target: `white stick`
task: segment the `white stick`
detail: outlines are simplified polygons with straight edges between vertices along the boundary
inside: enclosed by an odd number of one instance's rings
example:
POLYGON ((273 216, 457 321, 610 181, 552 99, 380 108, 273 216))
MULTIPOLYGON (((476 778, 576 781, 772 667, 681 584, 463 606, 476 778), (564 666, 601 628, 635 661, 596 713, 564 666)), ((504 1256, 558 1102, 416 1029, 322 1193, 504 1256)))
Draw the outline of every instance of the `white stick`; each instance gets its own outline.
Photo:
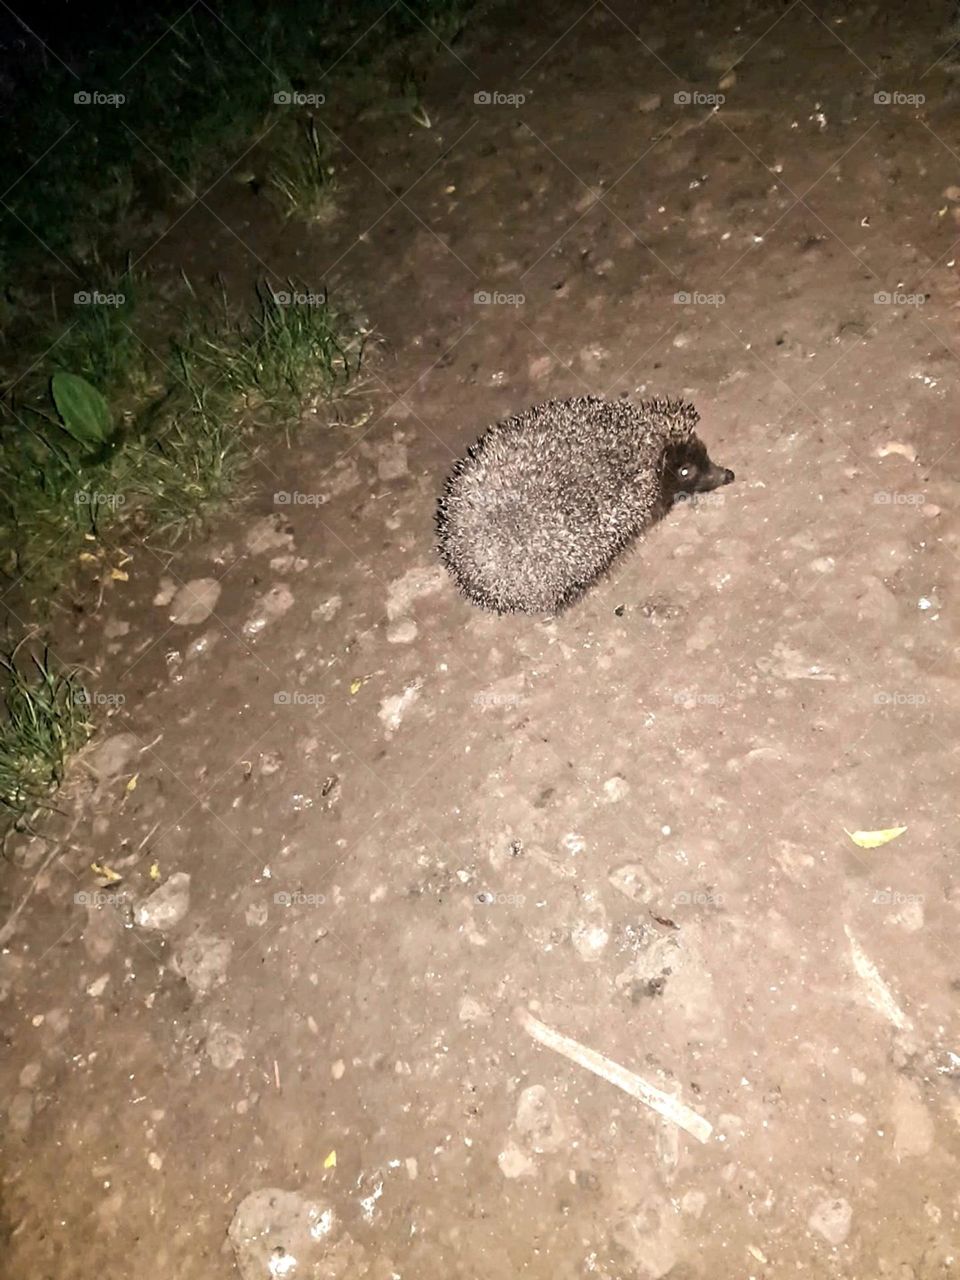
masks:
POLYGON ((632 1072, 593 1050, 545 1025, 523 1008, 516 1008, 515 1019, 535 1040, 581 1066, 632 1096, 703 1143, 709 1140, 714 1128, 708 1121, 675 1098, 664 1093, 632 1072))

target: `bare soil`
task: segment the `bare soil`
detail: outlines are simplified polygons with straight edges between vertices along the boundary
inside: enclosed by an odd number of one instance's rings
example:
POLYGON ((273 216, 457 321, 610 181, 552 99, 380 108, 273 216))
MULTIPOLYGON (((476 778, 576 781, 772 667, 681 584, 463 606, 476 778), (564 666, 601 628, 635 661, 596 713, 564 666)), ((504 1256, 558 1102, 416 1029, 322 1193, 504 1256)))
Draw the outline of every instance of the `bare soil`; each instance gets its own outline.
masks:
POLYGON ((4 1241, 6 1275, 47 1278, 500 1277, 705 1280, 810 1276, 931 1280, 960 1272, 960 1129, 956 849, 960 504, 955 398, 960 94, 936 9, 796 4, 759 7, 558 5, 491 11, 426 87, 433 128, 390 117, 345 132, 340 217, 327 229, 284 227, 229 176, 154 247, 153 262, 247 286, 262 271, 348 287, 384 334, 368 423, 309 429, 260 463, 256 499, 186 550, 132 547, 131 579, 60 631, 59 653, 94 668, 108 723, 67 789, 58 839, 21 842, 4 876, 4 1241), (449 464, 488 423, 538 400, 583 393, 684 394, 698 405, 710 454, 738 480, 706 501, 676 510, 576 608, 556 619, 485 615, 458 598, 433 552, 434 503, 449 464), (713 1126, 704 1144, 526 1033, 518 1008, 678 1097, 713 1126), (861 849, 845 832, 907 827, 881 848, 861 849), (526 99, 475 103, 477 91, 526 99))

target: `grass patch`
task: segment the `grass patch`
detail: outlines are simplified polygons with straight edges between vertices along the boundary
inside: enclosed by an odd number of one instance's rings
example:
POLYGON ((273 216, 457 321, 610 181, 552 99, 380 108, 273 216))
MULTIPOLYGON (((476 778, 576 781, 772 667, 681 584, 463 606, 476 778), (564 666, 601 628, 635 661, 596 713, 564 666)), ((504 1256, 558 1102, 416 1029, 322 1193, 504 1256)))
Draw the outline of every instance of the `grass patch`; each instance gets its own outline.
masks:
MULTIPOLYGON (((245 479, 258 451, 282 434, 288 439, 305 412, 327 404, 335 414, 343 399, 363 390, 362 367, 369 333, 326 295, 291 282, 282 292, 261 284, 254 313, 237 319, 231 315, 224 296, 215 309, 192 295, 185 334, 172 343, 172 358, 161 366, 166 382, 149 394, 145 383, 139 400, 127 387, 125 412, 113 407, 109 433, 88 443, 71 435, 58 415, 51 394, 52 353, 45 374, 22 402, 6 401, 0 408, 0 544, 7 550, 1 568, 40 595, 50 594, 80 569, 82 577, 116 570, 107 549, 130 533, 138 537, 158 533, 174 538, 197 531, 212 515, 245 496, 245 479)), ((73 355, 101 350, 78 340, 73 355)), ((92 362, 80 364, 92 373, 92 362)))
POLYGON ((56 590, 71 567, 77 568, 85 558, 92 560, 92 544, 97 544, 119 520, 123 500, 113 476, 119 458, 113 448, 91 453, 80 448, 57 425, 50 414, 24 405, 17 411, 8 406, 0 419, 0 545, 5 549, 0 568, 10 579, 26 579, 32 588, 48 594, 56 590))
POLYGON ((331 301, 326 291, 314 292, 289 280, 284 290, 274 290, 265 282, 258 287, 258 308, 253 316, 232 322, 225 298, 219 316, 201 313, 177 353, 190 380, 202 379, 227 388, 247 407, 281 422, 299 418, 305 410, 325 401, 332 404, 361 388, 360 375, 369 333, 331 301))
POLYGON ((148 349, 135 332, 134 326, 141 317, 140 303, 146 291, 149 299, 145 278, 128 269, 115 273, 103 273, 95 283, 96 276, 74 291, 72 310, 49 349, 50 362, 53 366, 85 377, 105 394, 126 391, 134 395, 142 393, 148 383, 152 362, 148 349))
POLYGON ((62 782, 69 756, 86 743, 92 732, 86 690, 77 673, 53 662, 46 650, 41 657, 31 656, 29 663, 20 662, 15 651, 0 656, 0 670, 5 686, 0 704, 0 809, 18 822, 38 807, 49 803, 49 798, 62 782))
POLYGON ((147 535, 154 533, 176 540, 199 531, 213 515, 247 496, 246 476, 256 454, 256 442, 246 438, 222 392, 192 380, 189 367, 182 364, 185 385, 159 406, 152 428, 143 432, 129 453, 131 508, 128 515, 147 535))
POLYGON ((267 176, 267 184, 276 205, 286 219, 297 218, 308 223, 323 225, 332 221, 336 212, 335 196, 337 183, 335 171, 328 148, 320 136, 314 119, 310 118, 307 125, 298 129, 291 141, 277 150, 267 176))
MULTIPOLYGON (((173 21, 146 8, 100 28, 95 48, 57 49, 61 32, 38 30, 60 56, 52 58, 23 57, 14 68, 13 99, 30 107, 8 112, 0 139, 0 165, 14 182, 0 211, 0 258, 10 279, 27 261, 49 263, 49 253, 65 258, 110 244, 118 229, 141 223, 169 200, 188 201, 222 176, 274 122, 283 93, 327 93, 329 67, 337 86, 354 74, 369 83, 368 100, 398 100, 419 123, 430 125, 426 109, 409 82, 395 83, 394 63, 404 66, 440 55, 459 38, 472 5, 464 0, 418 0, 392 5, 388 0, 356 0, 348 7, 329 0, 293 0, 285 6, 267 6, 256 0, 224 0, 215 7, 197 5, 173 21)), ((309 148, 303 160, 307 172, 280 180, 303 192, 303 179, 314 185, 309 148)))

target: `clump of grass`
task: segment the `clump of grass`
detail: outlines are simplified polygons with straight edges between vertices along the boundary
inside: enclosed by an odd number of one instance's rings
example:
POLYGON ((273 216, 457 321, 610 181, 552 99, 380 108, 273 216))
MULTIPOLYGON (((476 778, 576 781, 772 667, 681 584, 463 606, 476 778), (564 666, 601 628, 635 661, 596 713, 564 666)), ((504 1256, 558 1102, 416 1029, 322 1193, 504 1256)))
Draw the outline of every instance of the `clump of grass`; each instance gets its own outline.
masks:
POLYGON ((72 306, 59 335, 50 347, 49 356, 54 366, 83 376, 106 394, 123 390, 135 394, 143 389, 147 381, 148 351, 134 330, 143 282, 129 268, 119 273, 104 276, 101 282, 90 281, 74 292, 72 306))
POLYGON ((88 466, 65 436, 61 446, 52 435, 44 415, 24 406, 17 414, 9 410, 0 424, 0 544, 4 549, 0 570, 10 576, 29 580, 33 586, 49 592, 59 586, 67 566, 77 566, 81 555, 119 520, 123 497, 113 473, 117 463, 116 454, 95 466, 88 466), (34 429, 35 423, 47 430, 34 429))
MULTIPOLYGON (((103 555, 105 534, 117 540, 131 527, 135 534, 164 533, 175 538, 199 529, 213 513, 242 497, 247 473, 264 440, 263 425, 290 430, 308 408, 324 403, 334 407, 359 388, 367 332, 332 303, 325 292, 311 294, 290 282, 287 292, 260 287, 256 313, 239 322, 230 318, 224 298, 222 313, 195 306, 187 336, 173 349, 179 367, 168 370, 167 386, 127 400, 132 407, 121 416, 112 403, 102 405, 113 423, 106 435, 93 441, 72 431, 54 412, 49 381, 31 402, 13 404, 8 397, 0 413, 0 572, 29 581, 30 589, 48 595, 80 569, 102 578, 106 568, 103 555)), ((96 344, 72 349, 82 368, 79 353, 102 350, 96 344)))
POLYGON ((278 409, 298 412, 321 401, 333 401, 345 394, 359 378, 367 335, 331 303, 325 291, 316 294, 299 291, 291 281, 287 290, 275 292, 265 285, 259 289, 259 312, 241 347, 239 370, 241 378, 261 395, 265 403, 278 409))
POLYGON ((336 212, 335 195, 337 186, 335 170, 327 147, 319 135, 315 120, 311 117, 308 124, 280 149, 267 173, 268 188, 276 204, 286 219, 297 217, 309 223, 322 225, 331 222, 336 212))
POLYGON ((220 382, 252 409, 266 409, 271 416, 287 420, 322 402, 335 402, 358 387, 368 333, 334 305, 325 291, 314 293, 290 281, 286 290, 275 291, 264 283, 258 289, 258 311, 251 320, 228 326, 197 325, 181 351, 182 360, 202 371, 202 376, 220 382))
POLYGON ((32 655, 29 665, 17 661, 17 650, 0 655, 0 679, 4 685, 0 699, 0 808, 18 820, 45 803, 62 782, 69 756, 86 743, 92 733, 86 692, 76 671, 60 667, 45 650, 41 657, 32 655))
MULTIPOLYGON (((0 257, 17 258, 17 278, 27 264, 45 271, 50 251, 60 256, 113 242, 122 228, 124 236, 170 198, 187 200, 223 174, 225 156, 241 155, 267 124, 271 94, 295 83, 315 90, 333 68, 338 88, 353 71, 367 72, 408 49, 412 56, 448 57, 444 48, 460 38, 472 0, 420 0, 415 4, 384 5, 384 0, 356 0, 349 5, 300 0, 276 7, 249 0, 224 0, 223 5, 197 5, 171 24, 167 13, 147 6, 100 23, 94 48, 80 38, 72 55, 51 62, 39 40, 8 68, 16 100, 30 103, 30 111, 7 113, 0 136, 0 168, 15 175, 29 173, 29 180, 15 183, 4 200, 12 216, 0 219, 0 257), (77 84, 127 94, 121 111, 83 101, 77 84), (50 147, 50 139, 66 139, 64 146, 50 147), (137 67, 136 90, 129 72, 137 67)), ((428 128, 429 118, 418 95, 402 85, 398 108, 428 128)))
POLYGON ((221 394, 190 379, 185 365, 189 403, 168 405, 160 416, 160 427, 141 439, 131 454, 131 488, 142 522, 148 531, 171 536, 174 541, 201 528, 213 514, 244 497, 246 476, 255 455, 221 394))

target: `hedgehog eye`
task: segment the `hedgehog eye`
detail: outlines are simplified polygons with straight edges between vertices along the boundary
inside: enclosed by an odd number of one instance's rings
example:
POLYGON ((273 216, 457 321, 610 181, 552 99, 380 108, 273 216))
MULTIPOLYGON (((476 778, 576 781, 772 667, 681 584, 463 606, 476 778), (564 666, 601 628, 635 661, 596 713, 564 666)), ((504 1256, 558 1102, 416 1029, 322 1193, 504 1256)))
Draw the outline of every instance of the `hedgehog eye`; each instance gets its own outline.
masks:
POLYGON ((689 478, 693 473, 693 468, 689 465, 684 465, 679 468, 679 478, 685 479, 689 478))

